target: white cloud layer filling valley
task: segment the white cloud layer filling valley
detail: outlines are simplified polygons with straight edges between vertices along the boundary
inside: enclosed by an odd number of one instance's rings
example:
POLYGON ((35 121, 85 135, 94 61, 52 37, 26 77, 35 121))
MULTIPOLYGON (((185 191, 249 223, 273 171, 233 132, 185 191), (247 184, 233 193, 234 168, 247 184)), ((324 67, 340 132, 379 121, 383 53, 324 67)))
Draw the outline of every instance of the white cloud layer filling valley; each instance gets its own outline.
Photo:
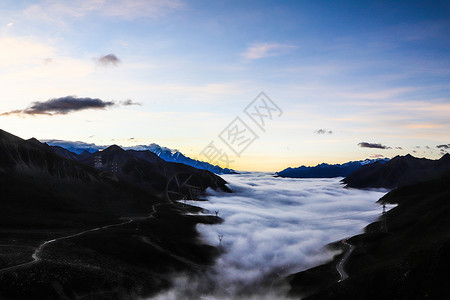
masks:
POLYGON ((284 297, 287 288, 272 284, 280 277, 310 268, 329 261, 336 253, 323 247, 330 243, 360 233, 366 225, 378 218, 383 208, 375 202, 384 195, 385 191, 370 191, 344 188, 339 178, 325 179, 298 179, 276 178, 264 173, 249 173, 237 175, 224 175, 223 178, 229 182, 233 193, 229 194, 208 190, 208 202, 193 202, 213 214, 218 210, 224 222, 218 225, 197 225, 205 242, 212 245, 219 245, 218 235, 224 235, 221 244, 225 252, 218 260, 210 273, 201 278, 177 278, 174 289, 159 296, 167 299, 192 296, 196 298, 201 296, 205 299, 229 299, 240 298, 269 299, 284 297))

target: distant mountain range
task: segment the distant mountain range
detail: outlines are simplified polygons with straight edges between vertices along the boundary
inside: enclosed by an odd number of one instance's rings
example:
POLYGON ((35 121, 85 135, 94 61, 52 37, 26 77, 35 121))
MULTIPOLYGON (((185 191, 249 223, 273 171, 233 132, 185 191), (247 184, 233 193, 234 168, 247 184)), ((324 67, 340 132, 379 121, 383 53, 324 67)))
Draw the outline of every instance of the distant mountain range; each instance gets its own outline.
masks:
POLYGON ((447 153, 438 160, 432 160, 424 158, 418 158, 414 157, 409 154, 405 156, 397 156, 385 163, 377 162, 363 166, 346 177, 343 181, 348 187, 359 188, 389 188, 389 189, 415 183, 426 180, 430 180, 438 177, 447 171, 450 171, 450 154, 447 153))
POLYGON ((340 177, 344 177, 349 175, 363 166, 378 162, 380 165, 390 160, 387 158, 379 158, 377 159, 367 159, 359 161, 352 161, 342 164, 330 164, 324 163, 311 167, 302 166, 295 168, 290 167, 282 171, 276 173, 279 177, 300 178, 325 178, 340 177))
MULTIPOLYGON (((185 164, 196 168, 210 171, 217 174, 236 174, 236 171, 228 168, 224 168, 205 162, 196 160, 186 156, 179 151, 160 146, 153 143, 148 145, 139 145, 128 147, 122 147, 126 150, 136 150, 145 151, 147 150, 154 153, 164 160, 170 162, 176 162, 185 164)), ((107 146, 99 146, 91 143, 77 142, 58 140, 41 140, 51 146, 58 146, 70 151, 71 152, 77 154, 83 154, 92 153, 107 148, 107 146)))

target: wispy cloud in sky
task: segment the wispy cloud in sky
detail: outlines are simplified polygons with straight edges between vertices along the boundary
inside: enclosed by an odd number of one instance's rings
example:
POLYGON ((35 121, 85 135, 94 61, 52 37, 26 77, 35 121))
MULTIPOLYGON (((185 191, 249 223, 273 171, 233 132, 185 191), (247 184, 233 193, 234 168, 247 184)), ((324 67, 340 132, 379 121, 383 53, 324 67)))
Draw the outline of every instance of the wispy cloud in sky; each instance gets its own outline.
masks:
POLYGON ((258 59, 285 54, 297 48, 296 46, 287 44, 271 43, 257 43, 250 45, 242 55, 244 57, 249 60, 253 60, 258 59))
POLYGON ((26 37, 15 38, 11 37, 7 37, 3 38, 0 38, 0 64, 4 72, 6 66, 7 67, 11 66, 15 69, 20 65, 37 63, 41 61, 45 58, 54 53, 54 48, 47 44, 41 43, 32 38, 26 37))
POLYGON ((114 1, 103 1, 103 6, 101 7, 101 11, 105 16, 116 17, 130 18, 149 17, 156 17, 164 14, 171 10, 180 8, 184 6, 183 1, 179 0, 118 0, 114 1))
POLYGON ((113 17, 127 19, 134 19, 144 17, 157 17, 166 14, 168 11, 182 7, 184 5, 182 1, 178 0, 87 0, 69 1, 68 2, 47 0, 42 3, 31 5, 24 10, 24 15, 36 19, 40 19, 51 22, 68 20, 66 18, 80 18, 90 14, 93 14, 106 17, 113 17))
POLYGON ((418 88, 410 87, 398 87, 400 88, 387 89, 379 90, 371 92, 356 92, 358 91, 353 92, 337 93, 337 95, 343 97, 351 99, 377 100, 390 99, 397 97, 406 93, 411 92, 417 89, 418 88))

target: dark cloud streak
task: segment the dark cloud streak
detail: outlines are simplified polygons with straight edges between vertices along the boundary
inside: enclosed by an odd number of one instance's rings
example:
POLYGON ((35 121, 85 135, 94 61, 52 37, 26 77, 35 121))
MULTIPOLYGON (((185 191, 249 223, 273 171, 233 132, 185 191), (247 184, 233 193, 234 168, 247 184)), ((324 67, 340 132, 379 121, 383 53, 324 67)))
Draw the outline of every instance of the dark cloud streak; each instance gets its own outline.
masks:
POLYGON ((97 59, 97 62, 102 65, 104 66, 108 66, 112 65, 113 66, 117 66, 121 61, 116 55, 112 54, 107 54, 109 55, 102 56, 97 59))
POLYGON ((324 129, 318 129, 320 130, 316 130, 315 133, 318 134, 330 134, 334 133, 330 130, 324 129))
POLYGON ((450 148, 450 144, 441 144, 443 145, 438 145, 435 147, 442 149, 449 149, 450 148))
MULTIPOLYGON (((66 97, 54 98, 42 102, 38 101, 31 104, 28 108, 20 110, 14 110, 0 114, 0 116, 17 115, 47 115, 51 116, 56 115, 64 115, 73 112, 91 109, 104 109, 118 105, 113 101, 106 101, 96 98, 84 97, 80 98, 76 96, 64 96, 66 97)), ((141 105, 141 103, 137 103, 129 100, 119 102, 119 105, 125 106, 136 105, 141 105)))
POLYGON ((378 143, 361 142, 357 145, 363 148, 367 148, 382 149, 391 149, 391 147, 386 146, 379 143, 378 143))
POLYGON ((139 102, 135 102, 130 99, 129 99, 125 101, 121 101, 120 104, 124 106, 131 106, 136 105, 140 106, 143 104, 139 102))

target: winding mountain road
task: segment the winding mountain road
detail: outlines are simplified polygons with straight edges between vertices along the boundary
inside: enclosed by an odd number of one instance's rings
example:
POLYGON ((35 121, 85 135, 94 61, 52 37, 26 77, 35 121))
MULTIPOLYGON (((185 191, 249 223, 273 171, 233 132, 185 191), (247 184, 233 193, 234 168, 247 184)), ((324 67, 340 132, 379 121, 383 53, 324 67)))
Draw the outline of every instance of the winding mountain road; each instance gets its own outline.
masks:
POLYGON ((340 260, 336 266, 336 268, 339 273, 341 278, 340 278, 339 282, 346 280, 349 276, 348 275, 345 271, 344 268, 344 266, 351 254, 354 250, 355 248, 356 247, 350 244, 345 241, 343 241, 343 244, 347 246, 348 248, 347 252, 345 254, 341 260, 340 260))
POLYGON ((0 269, 0 273, 2 273, 15 270, 19 268, 27 267, 35 264, 42 260, 40 256, 45 247, 50 244, 55 243, 59 241, 76 237, 81 236, 88 233, 110 228, 122 226, 133 222, 137 220, 147 219, 153 216, 156 211, 155 207, 160 204, 152 205, 152 212, 148 216, 144 217, 125 217, 120 219, 126 219, 126 221, 119 223, 107 225, 100 227, 95 228, 82 231, 78 233, 57 238, 45 241, 38 246, 32 255, 32 261, 12 266, 6 268, 0 269))

